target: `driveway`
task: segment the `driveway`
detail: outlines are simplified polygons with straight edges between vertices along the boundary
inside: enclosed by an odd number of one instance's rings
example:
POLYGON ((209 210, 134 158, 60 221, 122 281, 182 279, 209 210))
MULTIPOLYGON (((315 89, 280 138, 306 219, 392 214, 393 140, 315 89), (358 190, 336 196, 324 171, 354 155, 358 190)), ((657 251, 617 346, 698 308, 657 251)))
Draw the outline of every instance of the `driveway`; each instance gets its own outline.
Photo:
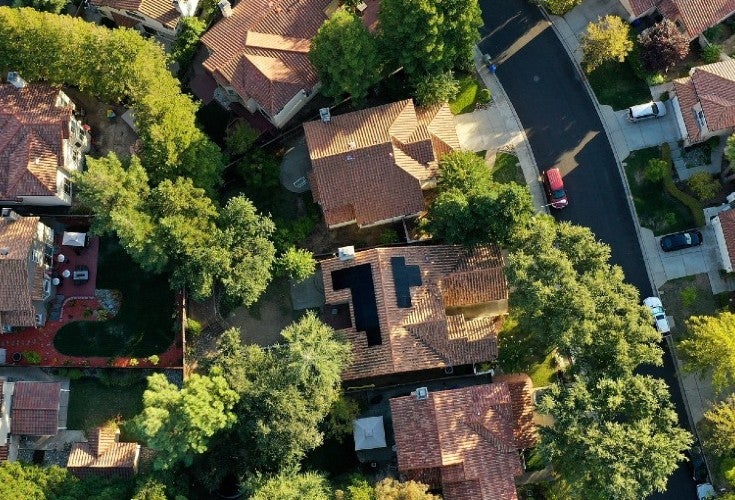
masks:
POLYGON ((627 110, 614 111, 608 106, 603 106, 605 114, 613 113, 623 135, 629 151, 633 151, 653 146, 658 146, 664 143, 676 142, 682 138, 672 106, 671 102, 665 102, 667 114, 659 118, 650 119, 634 123, 630 122, 627 118, 627 110))

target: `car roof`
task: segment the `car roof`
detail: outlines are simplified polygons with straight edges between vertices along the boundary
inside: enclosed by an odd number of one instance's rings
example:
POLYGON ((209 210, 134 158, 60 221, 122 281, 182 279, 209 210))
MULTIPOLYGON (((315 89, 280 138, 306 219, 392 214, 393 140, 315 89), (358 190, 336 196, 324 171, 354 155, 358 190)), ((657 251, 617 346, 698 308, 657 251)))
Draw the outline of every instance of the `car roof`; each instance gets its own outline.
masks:
POLYGON ((652 113, 652 105, 655 103, 652 100, 651 102, 643 104, 631 106, 629 109, 633 117, 639 117, 643 115, 648 115, 652 113))
POLYGON ((561 174, 558 168, 551 168, 546 171, 546 176, 548 180, 551 189, 561 189, 564 187, 561 174))
POLYGON ((644 304, 650 307, 662 307, 662 303, 660 299, 657 297, 649 297, 643 300, 644 304))

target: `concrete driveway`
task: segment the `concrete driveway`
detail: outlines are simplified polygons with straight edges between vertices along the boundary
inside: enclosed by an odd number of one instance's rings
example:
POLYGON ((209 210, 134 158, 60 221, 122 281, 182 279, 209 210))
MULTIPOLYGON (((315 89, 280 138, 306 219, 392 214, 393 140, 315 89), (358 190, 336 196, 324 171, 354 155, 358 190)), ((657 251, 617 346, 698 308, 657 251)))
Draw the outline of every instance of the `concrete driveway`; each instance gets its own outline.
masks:
MULTIPOLYGON (((665 102, 667 114, 659 118, 654 118, 634 123, 630 122, 627 118, 627 110, 614 111, 615 118, 626 143, 629 151, 633 151, 653 146, 657 146, 665 142, 675 142, 681 139, 681 134, 677 124, 676 117, 670 102, 665 102)), ((607 110, 604 112, 608 113, 611 111, 607 110)))

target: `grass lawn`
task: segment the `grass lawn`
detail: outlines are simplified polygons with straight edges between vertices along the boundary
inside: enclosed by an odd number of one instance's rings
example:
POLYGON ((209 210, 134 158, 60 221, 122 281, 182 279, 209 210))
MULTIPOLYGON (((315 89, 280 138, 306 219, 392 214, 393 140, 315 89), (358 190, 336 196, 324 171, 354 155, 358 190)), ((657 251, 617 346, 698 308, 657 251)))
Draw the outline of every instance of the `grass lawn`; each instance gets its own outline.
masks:
POLYGON ((626 163, 625 170, 632 193, 637 214, 643 226, 649 228, 657 235, 683 230, 696 225, 694 218, 688 208, 666 192, 662 183, 651 183, 645 180, 643 173, 649 159, 660 158, 660 147, 652 147, 633 152, 623 163, 626 163))
POLYGON ((621 110, 637 104, 651 101, 651 94, 645 81, 639 79, 633 72, 631 66, 627 63, 609 62, 604 64, 591 73, 587 75, 589 81, 599 102, 603 104, 612 106, 614 110, 621 110))
MULTIPOLYGON (((675 325, 674 332, 675 338, 679 338, 686 333, 685 328, 685 320, 692 316, 699 315, 714 315, 718 309, 722 308, 719 297, 712 294, 709 280, 706 274, 700 274, 668 281, 661 288, 661 298, 668 315, 674 316, 675 325)), ((725 301, 730 294, 725 292, 725 301)))
POLYGON ((456 98, 448 103, 452 114, 457 115, 474 111, 482 87, 476 75, 472 74, 466 74, 458 77, 460 88, 459 92, 456 98))
POLYGON ((556 381, 556 377, 555 375, 557 370, 554 356, 554 352, 551 352, 542 360, 536 363, 532 364, 528 372, 529 375, 532 380, 534 387, 544 387, 549 385, 556 381))
POLYGON ((103 385, 97 378, 83 378, 76 380, 72 380, 70 384, 70 393, 68 410, 67 425, 68 429, 80 429, 87 431, 112 419, 119 417, 123 420, 127 420, 142 411, 142 395, 147 383, 142 379, 135 384, 124 387, 110 387, 103 385))
POLYGON ((525 178, 518 159, 515 155, 501 152, 496 155, 496 157, 492 172, 492 176, 494 181, 505 184, 513 182, 523 186, 526 185, 525 178))
POLYGON ((544 347, 536 343, 536 339, 520 330, 516 319, 512 315, 507 318, 499 335, 499 353, 498 364, 504 373, 528 373, 532 380, 534 387, 544 387, 555 381, 555 374, 557 370, 555 366, 553 352, 545 352, 544 347))
POLYGON ((162 275, 152 275, 144 272, 130 258, 114 239, 103 238, 100 243, 100 253, 98 265, 97 287, 101 289, 115 289, 120 291, 122 295, 121 309, 115 317, 107 321, 79 321, 68 324, 61 328, 54 339, 54 347, 63 354, 78 356, 94 356, 145 357, 165 351, 173 341, 172 320, 174 309, 174 295, 169 289, 167 277, 162 275))

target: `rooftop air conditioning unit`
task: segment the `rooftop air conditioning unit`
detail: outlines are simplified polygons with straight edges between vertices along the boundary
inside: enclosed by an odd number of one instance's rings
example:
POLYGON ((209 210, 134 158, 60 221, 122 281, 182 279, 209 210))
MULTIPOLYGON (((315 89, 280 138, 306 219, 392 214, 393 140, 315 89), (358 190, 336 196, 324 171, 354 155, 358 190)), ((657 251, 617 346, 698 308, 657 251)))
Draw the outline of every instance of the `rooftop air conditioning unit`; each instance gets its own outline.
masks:
POLYGON ((346 261, 354 259, 355 255, 355 251, 354 246, 347 246, 338 248, 338 256, 340 261, 346 261))
POLYGON ((232 16, 232 8, 230 2, 227 0, 221 0, 217 5, 221 12, 223 16, 223 17, 228 18, 232 16))
POLYGON ((420 387, 415 390, 416 391, 411 392, 411 395, 415 397, 415 399, 420 401, 429 399, 428 398, 429 392, 427 387, 420 387))
POLYGON ((329 106, 324 108, 320 108, 320 117, 321 121, 325 123, 329 123, 331 120, 331 114, 329 106))
POLYGON ((7 73, 7 81, 11 84, 18 89, 21 89, 27 86, 27 82, 20 76, 18 72, 12 71, 7 73))
POLYGON ((39 313, 35 314, 35 322, 37 326, 42 326, 44 323, 44 314, 42 313, 39 313))

